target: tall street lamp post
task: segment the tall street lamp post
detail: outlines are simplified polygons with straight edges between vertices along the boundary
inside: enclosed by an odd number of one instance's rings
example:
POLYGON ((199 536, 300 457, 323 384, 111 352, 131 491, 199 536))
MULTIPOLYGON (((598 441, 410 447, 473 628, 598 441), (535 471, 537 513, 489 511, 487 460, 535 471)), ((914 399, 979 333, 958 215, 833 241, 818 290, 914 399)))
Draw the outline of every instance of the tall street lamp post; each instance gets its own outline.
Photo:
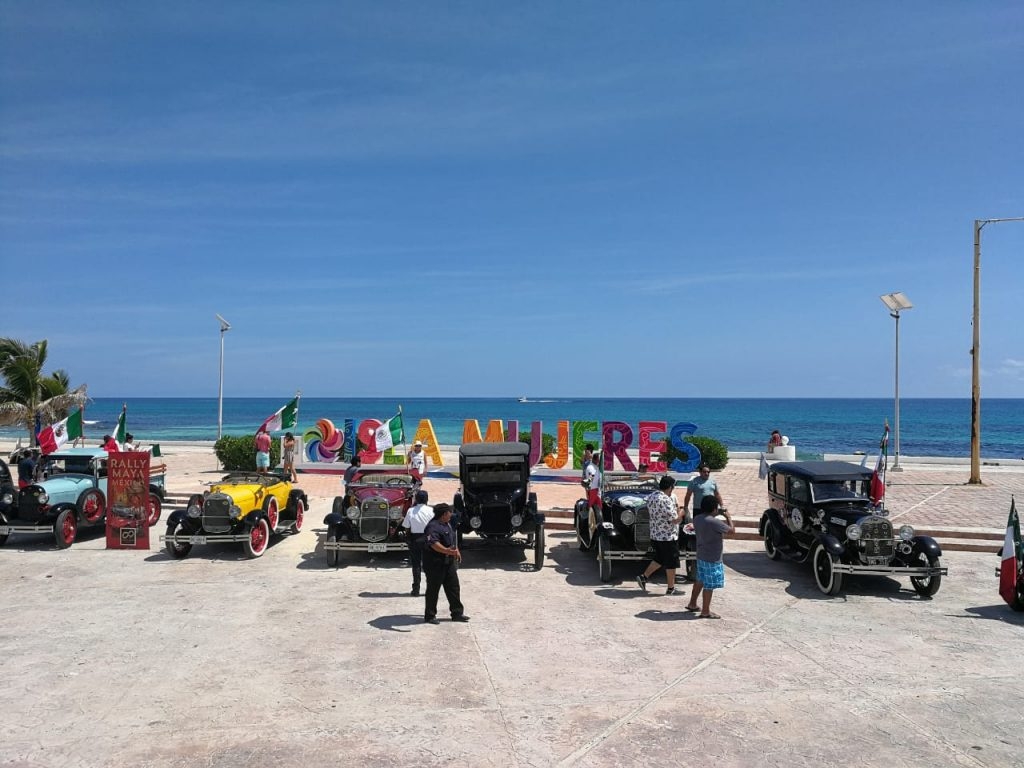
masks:
POLYGON ((900 421, 899 398, 899 328, 900 312, 914 307, 905 294, 900 291, 880 296, 882 301, 890 311, 890 316, 895 319, 895 375, 894 398, 895 446, 895 463, 890 469, 895 472, 903 471, 899 463, 900 453, 900 421))
POLYGON ((223 405, 223 382, 224 360, 224 334, 231 329, 231 324, 218 314, 215 315, 220 324, 220 356, 219 379, 218 408, 218 430, 217 434, 218 440, 222 437, 223 405))
POLYGON ((974 221, 973 301, 973 315, 972 319, 973 333, 971 353, 972 357, 972 397, 971 420, 971 463, 969 484, 976 485, 982 484, 980 469, 980 271, 981 245, 981 231, 985 224, 1015 221, 1024 221, 1024 217, 1014 217, 1012 218, 999 218, 974 221))

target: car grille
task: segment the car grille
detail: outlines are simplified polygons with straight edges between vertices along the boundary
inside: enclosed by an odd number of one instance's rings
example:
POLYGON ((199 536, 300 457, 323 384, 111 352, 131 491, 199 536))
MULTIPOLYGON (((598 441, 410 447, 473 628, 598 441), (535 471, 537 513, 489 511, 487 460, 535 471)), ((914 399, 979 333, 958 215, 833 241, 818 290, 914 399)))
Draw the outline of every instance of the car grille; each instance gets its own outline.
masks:
POLYGON ((359 533, 361 538, 368 542, 380 542, 387 538, 389 523, 389 505, 386 499, 376 498, 364 500, 361 505, 359 524, 359 533))
POLYGON ((21 520, 28 521, 33 521, 38 519, 40 508, 35 491, 31 488, 25 488, 20 490, 19 495, 18 516, 21 520))
POLYGON ((502 535, 508 535, 512 533, 511 518, 511 513, 508 505, 501 506, 484 506, 480 514, 482 521, 480 532, 485 534, 502 535))
POLYGON ((871 517, 861 521, 861 550, 863 558, 870 564, 878 565, 889 562, 893 558, 895 551, 892 524, 887 520, 881 517, 871 517))
POLYGON ((203 506, 203 529, 210 533, 226 533, 232 528, 232 522, 228 514, 232 501, 231 497, 224 494, 212 494, 206 497, 203 506))
POLYGON ((648 508, 645 506, 638 509, 636 513, 636 521, 634 525, 634 539, 637 550, 646 550, 650 545, 651 538, 650 533, 650 516, 648 508))

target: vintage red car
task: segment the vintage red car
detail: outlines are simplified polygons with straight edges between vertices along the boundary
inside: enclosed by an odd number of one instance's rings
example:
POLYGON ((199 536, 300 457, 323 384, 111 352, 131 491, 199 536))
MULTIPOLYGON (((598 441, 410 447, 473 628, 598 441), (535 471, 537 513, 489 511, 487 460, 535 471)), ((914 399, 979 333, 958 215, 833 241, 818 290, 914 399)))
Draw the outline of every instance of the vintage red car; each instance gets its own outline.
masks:
POLYGON ((345 495, 335 497, 331 512, 324 519, 327 529, 324 546, 329 566, 339 566, 342 550, 378 553, 407 550, 407 529, 402 528, 402 522, 412 503, 417 484, 414 479, 404 467, 368 466, 359 469, 347 486, 345 495))

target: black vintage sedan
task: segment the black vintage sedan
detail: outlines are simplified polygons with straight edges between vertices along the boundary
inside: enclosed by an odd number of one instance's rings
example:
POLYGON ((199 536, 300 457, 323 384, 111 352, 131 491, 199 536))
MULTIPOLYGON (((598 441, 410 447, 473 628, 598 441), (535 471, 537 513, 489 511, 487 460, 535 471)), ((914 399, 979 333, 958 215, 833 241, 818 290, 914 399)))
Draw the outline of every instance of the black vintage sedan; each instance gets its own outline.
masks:
POLYGON ((941 566, 941 549, 932 537, 916 535, 911 525, 902 525, 896 530, 885 509, 874 507, 869 497, 872 471, 857 464, 835 461, 810 461, 806 462, 779 462, 770 467, 767 479, 769 505, 761 517, 759 529, 767 556, 775 561, 784 556, 799 562, 811 561, 816 583, 821 592, 832 596, 841 592, 844 574, 907 576, 916 592, 924 597, 936 594, 947 569, 941 566))
MULTIPOLYGON (((649 560, 653 555, 650 533, 650 518, 646 503, 647 496, 658 490, 658 479, 651 477, 639 477, 635 474, 607 472, 604 476, 601 494, 602 507, 600 511, 591 507, 585 499, 579 499, 574 506, 574 525, 580 550, 596 552, 600 580, 611 581, 612 563, 616 560, 649 560)), ((696 539, 689 517, 680 527, 679 537, 680 559, 685 565, 686 578, 695 579, 696 561, 696 539)))

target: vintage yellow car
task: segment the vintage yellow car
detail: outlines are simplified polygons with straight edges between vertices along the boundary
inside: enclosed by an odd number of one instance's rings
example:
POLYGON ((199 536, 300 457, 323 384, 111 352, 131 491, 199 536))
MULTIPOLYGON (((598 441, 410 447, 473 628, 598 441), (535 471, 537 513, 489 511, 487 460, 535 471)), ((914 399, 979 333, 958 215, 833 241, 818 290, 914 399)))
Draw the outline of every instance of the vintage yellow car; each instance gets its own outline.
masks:
POLYGON ((272 535, 300 532, 308 502, 305 493, 277 474, 257 474, 250 471, 228 474, 203 494, 195 494, 190 498, 186 509, 174 511, 168 519, 166 535, 161 538, 171 556, 177 559, 186 557, 195 544, 240 542, 247 557, 254 558, 263 556, 272 535))

